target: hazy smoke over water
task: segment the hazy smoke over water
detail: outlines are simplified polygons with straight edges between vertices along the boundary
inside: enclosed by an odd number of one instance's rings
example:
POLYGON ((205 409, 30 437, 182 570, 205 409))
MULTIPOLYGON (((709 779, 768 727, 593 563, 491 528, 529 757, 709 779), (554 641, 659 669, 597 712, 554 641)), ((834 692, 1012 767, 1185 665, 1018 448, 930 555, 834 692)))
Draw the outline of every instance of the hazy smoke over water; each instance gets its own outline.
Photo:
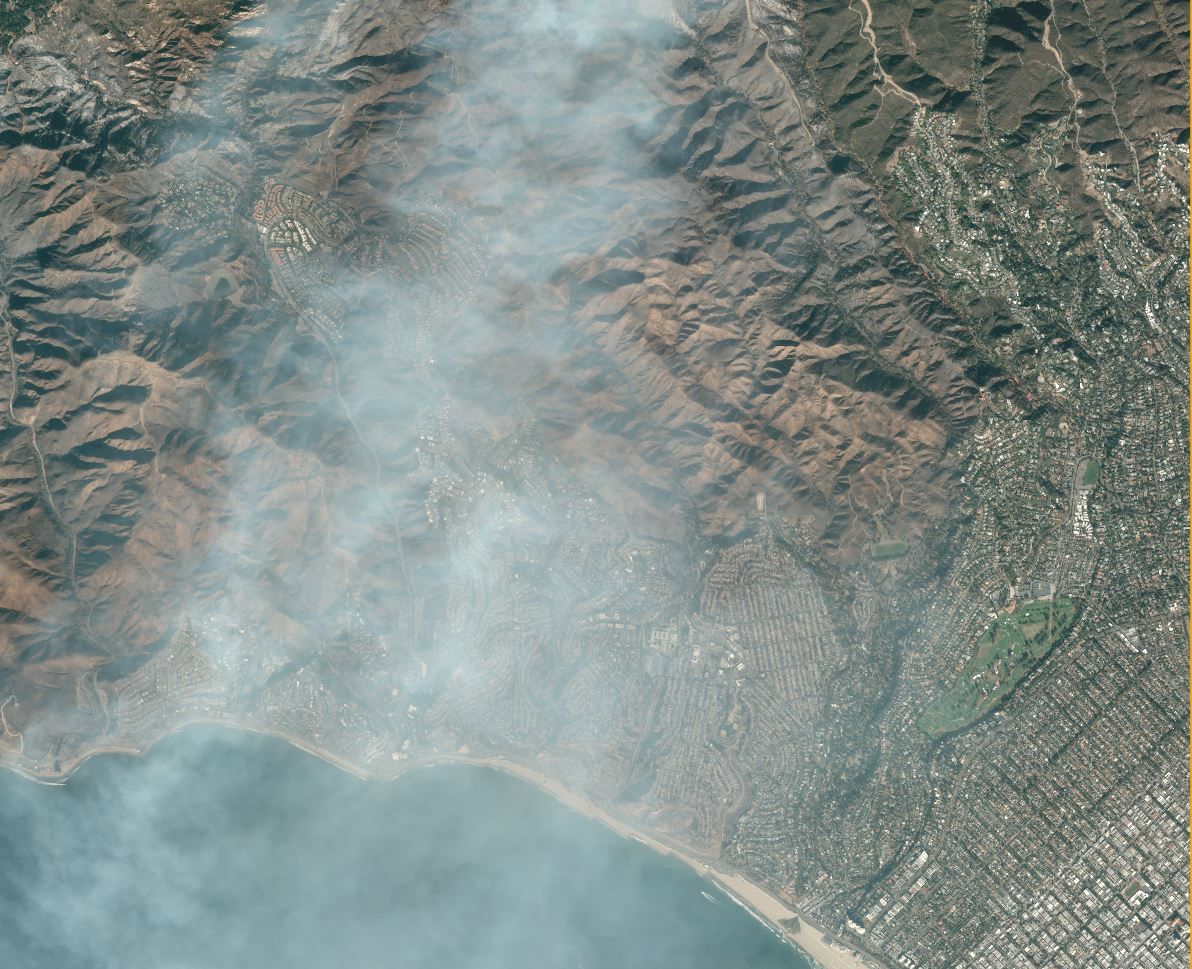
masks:
POLYGON ((89 764, 63 789, 37 787, 11 775, 0 777, 0 844, 6 864, 0 891, 0 936, 7 964, 25 969, 310 969, 330 965, 364 969, 574 969, 686 967, 690 969, 773 969, 803 966, 798 957, 726 900, 715 906, 699 895, 703 883, 693 874, 605 831, 508 778, 459 767, 414 774, 397 785, 363 783, 266 738, 192 728, 137 761, 115 758, 89 764))

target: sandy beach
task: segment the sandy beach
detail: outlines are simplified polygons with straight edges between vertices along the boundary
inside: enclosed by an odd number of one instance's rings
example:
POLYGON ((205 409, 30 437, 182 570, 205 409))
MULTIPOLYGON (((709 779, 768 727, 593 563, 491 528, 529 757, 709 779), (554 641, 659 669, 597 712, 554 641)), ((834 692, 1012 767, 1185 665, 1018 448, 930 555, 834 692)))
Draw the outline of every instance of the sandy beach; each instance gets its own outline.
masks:
POLYGON ((727 871, 711 863, 695 857, 611 814, 597 803, 570 790, 557 781, 531 767, 497 757, 477 757, 464 754, 451 754, 411 761, 408 768, 439 763, 464 763, 496 769, 517 777, 548 793, 570 808, 598 821, 621 836, 632 839, 662 854, 678 859, 702 875, 716 882, 724 892, 750 912, 777 935, 805 952, 823 969, 872 969, 875 963, 865 961, 848 951, 824 941, 821 931, 808 924, 802 915, 783 901, 737 873, 727 871), (780 923, 798 917, 798 928, 793 930, 780 923))
POLYGON ((392 771, 372 772, 316 746, 311 742, 271 728, 203 716, 182 722, 139 748, 116 744, 91 748, 64 763, 58 772, 41 771, 9 762, 0 765, 41 783, 60 784, 84 762, 101 754, 141 755, 157 742, 191 725, 206 725, 253 732, 278 738, 363 780, 396 780, 413 769, 456 763, 494 769, 519 778, 555 798, 569 808, 595 820, 622 837, 629 838, 661 854, 675 858, 718 885, 730 897, 782 939, 802 950, 823 969, 873 969, 880 964, 862 959, 850 951, 824 941, 821 931, 808 923, 803 915, 779 898, 742 876, 707 860, 699 858, 609 812, 605 807, 531 766, 495 756, 480 756, 462 752, 438 753, 402 761, 392 771), (798 928, 781 924, 797 917, 798 928))

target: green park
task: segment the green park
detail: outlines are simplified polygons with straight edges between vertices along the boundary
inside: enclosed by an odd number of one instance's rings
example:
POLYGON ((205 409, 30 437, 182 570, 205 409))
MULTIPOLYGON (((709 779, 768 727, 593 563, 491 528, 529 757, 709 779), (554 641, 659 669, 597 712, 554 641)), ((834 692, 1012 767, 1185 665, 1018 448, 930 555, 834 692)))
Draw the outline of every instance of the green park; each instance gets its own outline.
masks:
POLYGON ((1002 703, 1026 676, 1036 663, 1044 658, 1072 627, 1076 616, 1076 604, 1070 597, 1030 600, 999 612, 979 639, 973 654, 955 683, 923 711, 918 724, 928 735, 937 736, 964 728, 983 717, 1002 703))

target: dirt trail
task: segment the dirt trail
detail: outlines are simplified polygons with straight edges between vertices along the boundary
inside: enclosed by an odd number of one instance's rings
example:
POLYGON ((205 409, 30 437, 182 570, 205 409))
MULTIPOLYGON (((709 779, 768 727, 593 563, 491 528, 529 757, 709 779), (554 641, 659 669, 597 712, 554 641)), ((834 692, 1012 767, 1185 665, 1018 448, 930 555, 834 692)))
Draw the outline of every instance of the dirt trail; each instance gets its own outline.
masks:
POLYGON ((880 88, 886 89, 914 104, 921 111, 926 111, 927 105, 923 100, 903 88, 889 75, 881 64, 876 37, 872 27, 873 14, 869 0, 859 0, 863 8, 863 12, 856 11, 850 0, 849 9, 859 13, 862 20, 861 35, 869 44, 872 49, 874 68, 881 80, 880 88))
POLYGON ((32 418, 26 423, 18 418, 15 411, 15 402, 19 392, 19 372, 15 352, 15 331, 5 315, 4 328, 7 339, 7 349, 11 378, 11 387, 7 403, 9 418, 14 425, 25 428, 28 434, 36 462, 40 490, 44 502, 56 527, 65 537, 67 544, 67 579, 77 597, 79 591, 77 579, 77 536, 75 530, 68 525, 58 509, 49 484, 44 455, 38 443, 36 419, 32 418))

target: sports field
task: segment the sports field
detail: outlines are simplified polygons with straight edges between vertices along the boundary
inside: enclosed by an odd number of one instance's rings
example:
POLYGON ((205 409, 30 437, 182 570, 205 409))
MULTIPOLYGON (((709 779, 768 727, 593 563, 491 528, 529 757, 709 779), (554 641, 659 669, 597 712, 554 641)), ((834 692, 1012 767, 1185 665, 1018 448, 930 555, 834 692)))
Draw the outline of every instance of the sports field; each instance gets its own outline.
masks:
POLYGON ((874 558, 879 561, 882 561, 900 557, 906 554, 909 549, 908 543, 901 541, 891 540, 877 543, 873 547, 874 558))

